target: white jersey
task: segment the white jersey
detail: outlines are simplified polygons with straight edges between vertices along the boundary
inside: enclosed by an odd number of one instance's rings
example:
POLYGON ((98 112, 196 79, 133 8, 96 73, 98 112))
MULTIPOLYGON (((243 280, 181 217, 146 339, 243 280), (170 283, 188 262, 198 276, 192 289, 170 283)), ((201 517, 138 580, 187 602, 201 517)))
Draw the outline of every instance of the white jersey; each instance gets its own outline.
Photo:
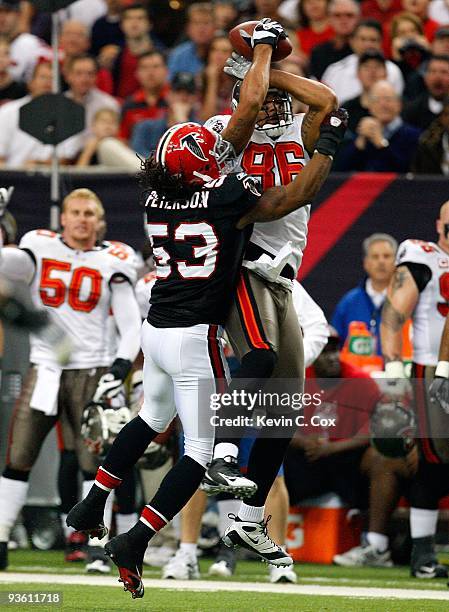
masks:
MULTIPOLYGON (((136 282, 135 252, 132 248, 121 243, 104 242, 90 251, 78 251, 66 245, 59 234, 44 229, 28 232, 22 239, 18 247, 30 253, 35 263, 36 272, 30 286, 32 297, 36 305, 44 307, 56 321, 68 334, 74 345, 69 362, 64 368, 69 369, 83 369, 110 365, 114 357, 108 339, 108 322, 111 306, 111 295, 110 284, 112 280, 126 279, 133 284, 136 282)), ((30 362, 37 364, 54 363, 54 350, 42 337, 32 336, 30 362)))
POLYGON ((413 362, 423 365, 437 366, 440 342, 446 317, 449 311, 449 255, 436 244, 417 240, 407 240, 399 245, 396 265, 407 263, 424 264, 431 271, 431 278, 420 294, 419 299, 412 316, 413 326, 413 362))
POLYGON ((150 305, 149 301, 151 296, 151 291, 156 281, 156 273, 157 272, 153 271, 148 273, 144 276, 139 279, 136 285, 135 292, 137 301, 142 319, 146 319, 149 311, 150 305))
MULTIPOLYGON (((285 185, 290 183, 308 162, 310 158, 302 141, 301 128, 304 114, 294 115, 294 121, 278 139, 273 140, 265 132, 255 130, 249 143, 239 158, 238 163, 238 169, 261 179, 264 191, 274 186, 285 185)), ((307 241, 308 224, 311 206, 307 205, 278 220, 265 223, 256 223, 251 236, 250 241, 275 257, 290 240, 293 251, 287 261, 293 268, 296 276, 300 266, 307 241)), ((204 125, 210 129, 220 132, 225 128, 230 119, 231 115, 219 115, 209 119, 204 125)))

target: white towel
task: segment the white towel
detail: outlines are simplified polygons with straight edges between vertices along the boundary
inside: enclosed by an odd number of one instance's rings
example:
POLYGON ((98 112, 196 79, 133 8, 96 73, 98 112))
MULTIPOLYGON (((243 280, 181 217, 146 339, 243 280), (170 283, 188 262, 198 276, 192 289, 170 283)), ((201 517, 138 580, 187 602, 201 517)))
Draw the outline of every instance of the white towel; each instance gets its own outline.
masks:
POLYGON ((44 412, 48 416, 55 416, 58 411, 58 403, 57 403, 60 384, 60 378, 63 370, 57 366, 51 365, 41 365, 36 366, 37 372, 36 381, 30 403, 30 408, 44 412))
POLYGON ((269 255, 264 253, 257 261, 244 261, 243 266, 254 271, 254 272, 272 283, 278 283, 291 291, 294 283, 290 280, 281 276, 281 272, 285 265, 289 262, 292 251, 292 244, 289 240, 274 258, 269 255))

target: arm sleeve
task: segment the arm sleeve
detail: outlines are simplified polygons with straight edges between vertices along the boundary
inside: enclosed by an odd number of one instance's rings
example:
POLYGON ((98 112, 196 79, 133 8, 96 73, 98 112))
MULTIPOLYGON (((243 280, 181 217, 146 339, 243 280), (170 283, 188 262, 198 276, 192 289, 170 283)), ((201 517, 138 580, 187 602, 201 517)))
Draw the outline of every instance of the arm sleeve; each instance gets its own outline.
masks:
POLYGON ((399 265, 404 265, 408 268, 414 279, 420 293, 424 290, 428 283, 431 279, 432 275, 431 269, 427 265, 418 263, 410 262, 404 262, 399 265))
POLYGON ((320 354, 327 342, 328 336, 328 326, 327 321, 322 310, 306 291, 299 283, 295 282, 293 292, 293 300, 299 323, 303 331, 304 339, 304 349, 305 367, 310 366, 320 354))
POLYGON ((119 333, 120 339, 119 344, 115 358, 127 359, 133 363, 140 349, 140 337, 141 321, 139 309, 135 296, 133 287, 127 282, 116 283, 111 282, 111 294, 112 292, 111 304, 114 315, 115 322, 119 333))
POLYGON ((35 273, 35 264, 31 251, 13 247, 7 247, 1 250, 0 265, 0 275, 4 276, 7 280, 13 281, 22 281, 30 285, 35 273))

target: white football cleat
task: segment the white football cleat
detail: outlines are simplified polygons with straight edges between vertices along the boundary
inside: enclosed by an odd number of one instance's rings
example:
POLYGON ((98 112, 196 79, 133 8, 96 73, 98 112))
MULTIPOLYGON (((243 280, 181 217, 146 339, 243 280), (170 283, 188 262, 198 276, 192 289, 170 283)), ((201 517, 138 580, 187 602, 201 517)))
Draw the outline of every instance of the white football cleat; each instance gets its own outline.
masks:
POLYGON ((343 567, 358 567, 362 566, 369 567, 393 567, 390 551, 380 552, 373 546, 369 544, 355 547, 344 553, 333 556, 333 563, 343 567))
POLYGON ((272 583, 297 583, 297 576, 292 566, 285 567, 279 566, 269 565, 269 581, 272 583))
POLYGON ((200 578, 198 562, 196 555, 192 555, 181 549, 178 549, 176 553, 163 568, 162 573, 162 579, 187 580, 196 579, 200 578))

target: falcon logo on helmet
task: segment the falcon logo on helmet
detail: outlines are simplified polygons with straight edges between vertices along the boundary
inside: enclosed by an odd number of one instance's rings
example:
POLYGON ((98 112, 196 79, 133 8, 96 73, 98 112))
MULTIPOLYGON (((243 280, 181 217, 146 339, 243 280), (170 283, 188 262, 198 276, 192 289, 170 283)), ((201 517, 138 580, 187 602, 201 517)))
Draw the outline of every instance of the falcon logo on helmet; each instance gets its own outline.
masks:
MULTIPOLYGON (((263 131, 271 138, 279 138, 293 122, 292 100, 290 95, 285 91, 274 88, 269 88, 263 105, 260 112, 266 114, 258 119, 255 126, 255 131, 263 131)), ((233 88, 231 96, 231 106, 233 111, 235 111, 240 101, 240 93, 242 81, 237 81, 233 88)))
POLYGON ((229 171, 230 163, 236 156, 232 145, 216 133, 196 123, 189 122, 176 125, 165 132, 159 141, 156 151, 156 161, 159 163, 173 175, 178 176, 188 185, 202 185, 218 178, 229 171))

